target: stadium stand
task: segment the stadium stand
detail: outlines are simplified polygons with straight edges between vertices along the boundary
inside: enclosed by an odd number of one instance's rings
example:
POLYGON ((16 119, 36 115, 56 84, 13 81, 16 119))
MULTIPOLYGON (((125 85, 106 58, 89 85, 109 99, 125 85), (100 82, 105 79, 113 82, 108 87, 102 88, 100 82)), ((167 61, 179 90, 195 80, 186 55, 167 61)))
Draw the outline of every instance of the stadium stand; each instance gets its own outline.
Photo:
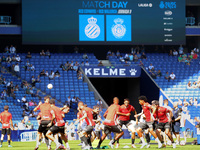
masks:
MULTIPOLYGON (((73 97, 77 97, 84 102, 90 107, 93 107, 96 103, 94 95, 94 92, 90 91, 87 84, 77 78, 77 72, 72 70, 67 71, 63 71, 61 65, 68 61, 78 62, 80 64, 84 62, 88 61, 90 65, 97 65, 98 61, 94 55, 95 54, 87 54, 89 58, 87 59, 83 59, 83 54, 79 53, 79 54, 70 53, 62 54, 51 54, 51 57, 44 56, 40 56, 40 54, 33 53, 31 58, 27 58, 25 53, 19 54, 21 58, 20 67, 20 79, 10 73, 6 72, 3 76, 8 81, 13 81, 15 85, 20 85, 22 82, 22 80, 27 80, 31 85, 31 77, 33 76, 37 77, 43 69, 49 72, 58 70, 60 73, 60 77, 55 77, 52 81, 47 77, 40 77, 40 82, 36 83, 34 90, 35 95, 37 93, 37 89, 41 90, 39 97, 32 97, 31 94, 27 94, 25 89, 20 88, 19 92, 15 92, 16 98, 8 97, 4 104, 8 104, 11 108, 11 112, 17 109, 21 109, 21 105, 17 101, 17 99, 21 100, 21 99, 26 93, 28 103, 32 100, 38 103, 41 97, 48 95, 58 100, 60 105, 66 104, 68 96, 73 97), (31 64, 35 66, 35 71, 27 71, 25 68, 27 60, 31 64), (53 89, 47 89, 47 84, 52 83, 54 87, 53 89)), ((199 89, 188 89, 187 85, 189 81, 197 81, 200 74, 199 69, 199 58, 191 61, 190 67, 183 62, 178 62, 177 56, 170 56, 164 53, 148 53, 146 55, 148 59, 142 59, 143 67, 148 73, 148 66, 152 63, 156 71, 161 70, 163 76, 153 79, 158 85, 172 101, 176 101, 185 99, 196 98, 198 99, 198 103, 200 103, 199 98, 199 89), (168 82, 164 77, 165 72, 173 72, 176 76, 176 80, 168 82)), ((192 120, 195 117, 200 117, 195 114, 200 114, 197 106, 188 106, 188 110, 192 120)), ((128 65, 124 62, 121 62, 117 56, 109 56, 109 60, 112 64, 116 65, 128 65)), ((74 111, 77 106, 74 103, 70 112, 66 117, 65 120, 73 120, 76 116, 74 111)), ((16 122, 22 119, 22 111, 15 113, 16 122)), ((35 118, 30 118, 34 124, 34 128, 37 128, 37 122, 35 118)), ((129 64, 140 65, 140 58, 138 61, 133 61, 129 64)), ((1 65, 6 67, 6 62, 2 62, 1 65)), ((2 53, 1 56, 8 56, 9 54, 2 53)), ((31 111, 34 107, 34 106, 28 107, 31 111)), ((3 90, 3 86, 1 84, 1 91, 3 90)), ((11 64, 16 64, 16 62, 11 62, 11 64)), ((125 56, 125 53, 120 55, 125 56)))
MULTIPOLYGON (((9 106, 9 110, 13 115, 13 122, 14 124, 19 122, 23 119, 22 114, 23 113, 22 109, 22 105, 21 101, 16 101, 21 99, 25 94, 27 97, 27 99, 34 99, 34 101, 39 102, 38 98, 36 97, 31 97, 31 95, 30 94, 26 94, 26 90, 20 87, 22 80, 19 79, 15 76, 14 76, 10 73, 6 71, 5 73, 1 73, 2 78, 5 78, 7 83, 8 82, 13 81, 13 85, 19 85, 19 90, 14 92, 16 98, 11 97, 6 97, 3 99, 1 99, 0 107, 2 111, 5 105, 7 105, 9 106)), ((7 90, 6 85, 2 84, 0 86, 0 91, 7 90)), ((33 121, 37 119, 33 118, 28 118, 31 120, 35 127, 37 127, 37 121, 33 121)), ((1 64, 4 65, 4 63, 1 64)), ((30 109, 32 109, 31 107, 30 109)), ((1 124, 0 126, 1 128, 1 124)))
MULTIPOLYGON (((142 59, 143 65, 144 63, 144 68, 148 73, 148 68, 152 63, 156 71, 161 70, 162 74, 162 76, 161 77, 157 76, 154 80, 157 84, 173 102, 178 102, 179 98, 183 104, 183 99, 186 99, 188 103, 190 98, 194 98, 193 99, 197 98, 197 103, 200 103, 200 95, 199 88, 191 89, 193 88, 189 89, 188 90, 187 85, 190 80, 192 82, 197 81, 200 75, 200 68, 199 64, 200 58, 196 59, 193 59, 190 64, 190 66, 185 64, 184 62, 178 62, 178 57, 176 56, 170 56, 166 53, 149 53, 145 55, 147 55, 147 59, 142 59), (172 81, 169 81, 165 79, 165 72, 169 72, 170 75, 172 71, 176 75, 176 79, 172 81)), ((188 108, 189 113, 191 117, 191 119, 194 119, 194 117, 200 117, 200 112, 198 106, 190 105, 189 104, 188 108)), ((113 65, 119 64, 121 65, 125 65, 125 62, 121 62, 117 56, 110 56, 109 59, 113 65)), ((140 64, 140 60, 136 61, 138 62, 131 61, 129 65, 138 64, 140 64)), ((124 54, 120 54, 124 57, 126 55, 124 54)), ((186 54, 189 55, 191 54, 186 54)))
MULTIPOLYGON (((31 94, 26 94, 26 89, 20 88, 19 92, 15 92, 17 98, 8 97, 9 106, 16 105, 17 108, 12 111, 16 111, 16 109, 21 109, 20 104, 17 100, 22 98, 25 94, 28 102, 32 100, 38 104, 39 102, 44 96, 49 95, 59 101, 58 105, 62 106, 66 103, 68 96, 73 97, 78 97, 82 101, 86 103, 90 107, 92 107, 98 103, 95 101, 94 92, 90 91, 87 84, 83 82, 83 79, 78 79, 77 72, 73 70, 65 71, 61 68, 61 64, 65 64, 67 61, 72 62, 70 61, 76 62, 76 61, 80 64, 84 62, 88 61, 90 65, 97 65, 98 61, 94 55, 95 54, 87 54, 88 59, 83 59, 83 54, 73 54, 75 53, 69 54, 51 54, 51 57, 44 56, 40 56, 40 54, 33 53, 31 58, 26 58, 26 53, 17 54, 21 57, 20 68, 20 79, 10 73, 6 72, 3 76, 8 81, 13 81, 15 85, 21 85, 24 79, 31 85, 31 76, 37 77, 43 69, 49 72, 54 71, 54 72, 58 70, 60 74, 60 77, 56 77, 51 80, 47 77, 44 76, 40 77, 40 82, 36 83, 33 89, 34 94, 37 94, 37 90, 42 90, 37 97, 33 96, 32 98, 31 94), (26 70, 26 64, 27 60, 31 64, 35 66, 35 71, 26 70), (50 83, 52 83, 54 87, 53 89, 48 89, 47 86, 50 83)), ((72 108, 68 114, 65 119, 68 120, 73 120, 76 116, 75 111, 77 108, 77 104, 73 103, 72 108)), ((16 123, 23 119, 22 115, 22 111, 19 112, 21 114, 15 113, 14 117, 16 118, 16 123)), ((36 118, 30 118, 34 125, 34 128, 37 129, 37 123, 36 118)), ((10 56, 11 57, 16 54, 9 54, 3 53, 0 55, 6 57, 10 56)), ((7 67, 7 63, 2 61, 1 65, 7 67)), ((36 106, 29 106, 30 112, 36 106)), ((11 66, 16 63, 18 62, 11 62, 11 66)), ((11 109, 12 110, 12 106, 11 109)))

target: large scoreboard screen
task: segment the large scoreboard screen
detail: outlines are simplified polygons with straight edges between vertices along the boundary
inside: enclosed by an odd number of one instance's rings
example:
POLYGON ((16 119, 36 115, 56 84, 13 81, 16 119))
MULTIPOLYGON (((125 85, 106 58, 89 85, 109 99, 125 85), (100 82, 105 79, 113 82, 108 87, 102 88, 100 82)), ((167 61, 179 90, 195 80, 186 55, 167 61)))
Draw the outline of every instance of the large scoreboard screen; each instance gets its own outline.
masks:
POLYGON ((105 45, 109 44, 116 45, 114 44, 128 45, 132 44, 136 45, 140 44, 149 45, 174 45, 185 44, 185 0, 22 0, 22 28, 23 44, 76 44, 80 45, 89 44, 101 44, 105 45))

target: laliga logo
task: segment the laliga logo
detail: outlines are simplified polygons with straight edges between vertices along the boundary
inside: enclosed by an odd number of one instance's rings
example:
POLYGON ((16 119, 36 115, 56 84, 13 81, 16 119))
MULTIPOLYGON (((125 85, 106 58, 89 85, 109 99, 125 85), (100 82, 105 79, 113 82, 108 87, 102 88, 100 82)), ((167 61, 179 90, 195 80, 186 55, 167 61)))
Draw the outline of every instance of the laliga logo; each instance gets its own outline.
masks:
POLYGON ((137 72, 137 70, 136 69, 132 69, 128 71, 131 73, 131 76, 135 76, 137 72))
POLYGON ((119 18, 115 19, 114 21, 116 25, 113 25, 112 28, 112 32, 115 37, 115 38, 119 39, 123 37, 126 33, 126 26, 124 25, 122 25, 124 21, 123 19, 119 18))
POLYGON ((97 19, 92 16, 91 18, 88 18, 88 23, 89 23, 85 28, 85 33, 88 38, 93 39, 97 38, 100 34, 100 27, 95 23, 97 23, 97 19))

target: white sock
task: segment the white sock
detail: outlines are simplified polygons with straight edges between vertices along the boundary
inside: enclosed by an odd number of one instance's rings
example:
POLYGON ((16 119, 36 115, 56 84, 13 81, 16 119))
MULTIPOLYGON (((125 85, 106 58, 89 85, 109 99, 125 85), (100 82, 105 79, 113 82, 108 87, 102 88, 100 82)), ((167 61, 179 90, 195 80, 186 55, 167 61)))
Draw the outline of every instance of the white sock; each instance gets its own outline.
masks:
POLYGON ((51 147, 52 140, 49 140, 49 144, 51 147))
POLYGON ((161 144, 160 139, 159 141, 158 137, 154 140, 159 144, 161 144))
POLYGON ((37 137, 36 143, 36 147, 39 147, 40 143, 38 138, 37 137))
POLYGON ((187 137, 184 137, 185 143, 187 141, 187 137))
POLYGON ((145 143, 145 141, 143 137, 140 138, 143 144, 145 143))
POLYGON ((36 147, 39 147, 40 143, 41 142, 36 142, 36 147))
POLYGON ((69 148, 69 143, 67 141, 66 145, 66 148, 69 148))
POLYGON ((58 139, 55 139, 54 142, 55 142, 57 147, 59 147, 61 145, 58 141, 58 139))

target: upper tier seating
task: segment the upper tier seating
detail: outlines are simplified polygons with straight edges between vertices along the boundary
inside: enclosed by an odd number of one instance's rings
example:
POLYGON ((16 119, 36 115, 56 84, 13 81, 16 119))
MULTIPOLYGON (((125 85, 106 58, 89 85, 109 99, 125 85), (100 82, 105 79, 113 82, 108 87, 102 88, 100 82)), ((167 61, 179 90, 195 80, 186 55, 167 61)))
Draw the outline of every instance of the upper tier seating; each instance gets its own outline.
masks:
MULTIPOLYGON (((172 101, 178 101, 178 99, 182 99, 180 100, 186 99, 188 103, 190 98, 197 98, 198 102, 199 105, 200 101, 200 90, 199 88, 195 89, 189 89, 188 90, 187 85, 190 80, 193 84, 193 81, 197 81, 200 76, 200 68, 199 61, 200 63, 200 58, 199 58, 195 60, 193 59, 190 66, 187 65, 183 62, 178 62, 177 56, 169 56, 168 54, 164 53, 148 53, 147 55, 146 53, 147 59, 142 59, 142 61, 144 65, 144 69, 148 72, 148 68, 151 63, 154 67, 156 71, 161 70, 162 74, 162 76, 155 79, 154 80, 158 85, 172 101), (169 72, 170 75, 172 71, 176 76, 176 79, 173 81, 169 81, 164 78, 166 72, 169 72)), ((195 106, 188 106, 189 114, 190 114, 192 119, 194 119, 194 117, 200 117, 200 114, 198 108, 200 107, 196 108, 195 106)), ((119 58, 115 56, 110 56, 109 59, 111 61, 113 65, 118 64, 124 64, 124 62, 120 62, 119 58)), ((138 62, 131 62, 131 64, 139 64, 140 59, 138 62)), ((122 54, 123 57, 126 54, 122 54)))

